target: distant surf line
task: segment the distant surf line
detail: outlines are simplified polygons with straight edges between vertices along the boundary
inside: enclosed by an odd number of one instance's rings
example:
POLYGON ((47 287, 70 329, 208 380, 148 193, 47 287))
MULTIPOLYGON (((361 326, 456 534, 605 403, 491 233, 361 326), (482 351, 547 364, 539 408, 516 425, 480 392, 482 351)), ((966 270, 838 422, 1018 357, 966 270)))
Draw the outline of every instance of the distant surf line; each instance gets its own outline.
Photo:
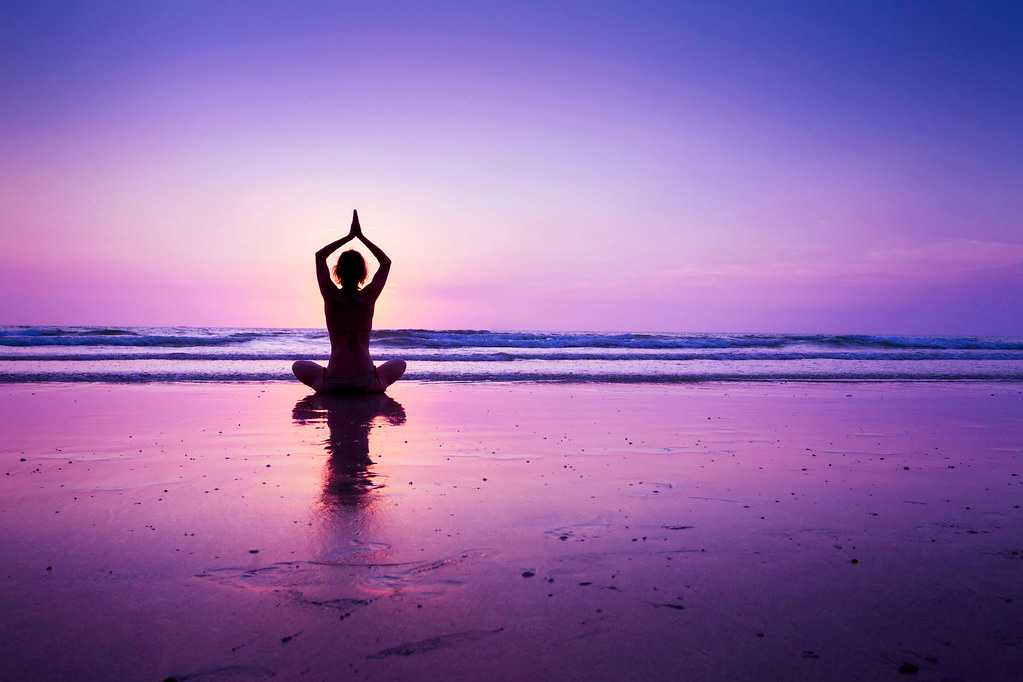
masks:
MULTIPOLYGON (((1023 351, 1023 339, 999 337, 789 334, 738 333, 732 334, 696 333, 573 332, 497 332, 486 330, 455 330, 387 329, 373 331, 372 342, 376 346, 429 349, 487 348, 553 349, 572 348, 641 349, 659 350, 678 349, 776 349, 800 346, 835 349, 882 349, 1023 351)), ((325 332, 311 329, 256 329, 181 327, 84 327, 0 326, 0 347, 164 347, 171 348, 241 346, 257 342, 280 343, 327 340, 325 332)))

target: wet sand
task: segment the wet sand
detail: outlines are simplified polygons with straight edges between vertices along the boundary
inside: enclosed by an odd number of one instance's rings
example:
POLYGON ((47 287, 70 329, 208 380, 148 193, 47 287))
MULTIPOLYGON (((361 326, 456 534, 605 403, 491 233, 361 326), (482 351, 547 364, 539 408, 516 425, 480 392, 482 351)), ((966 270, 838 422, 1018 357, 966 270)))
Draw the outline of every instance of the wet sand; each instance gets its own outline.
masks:
POLYGON ((392 398, 319 400, 296 385, 12 385, 0 390, 0 545, 2 549, 0 679, 256 680, 260 679, 727 680, 1019 680, 1023 650, 1023 391, 1014 384, 805 384, 676 386, 466 385, 405 383, 394 387, 392 398))

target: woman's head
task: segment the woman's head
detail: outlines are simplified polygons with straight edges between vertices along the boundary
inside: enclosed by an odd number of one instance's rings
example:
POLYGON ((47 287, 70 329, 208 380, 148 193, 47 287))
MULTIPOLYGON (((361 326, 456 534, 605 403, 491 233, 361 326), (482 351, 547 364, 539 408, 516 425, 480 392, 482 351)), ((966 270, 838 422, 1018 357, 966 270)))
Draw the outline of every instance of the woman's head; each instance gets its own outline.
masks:
POLYGON ((367 276, 367 269, 365 261, 363 257, 358 251, 353 250, 349 250, 342 253, 337 263, 334 268, 334 275, 339 284, 345 287, 356 287, 364 282, 367 276))

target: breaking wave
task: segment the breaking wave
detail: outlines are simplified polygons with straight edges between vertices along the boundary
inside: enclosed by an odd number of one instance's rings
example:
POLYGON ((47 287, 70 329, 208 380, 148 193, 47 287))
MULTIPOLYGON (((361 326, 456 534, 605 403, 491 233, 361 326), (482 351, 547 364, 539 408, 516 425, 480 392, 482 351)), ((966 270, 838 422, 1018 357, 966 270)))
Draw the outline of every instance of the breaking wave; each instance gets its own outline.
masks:
MULTIPOLYGON (((561 332, 496 332, 485 330, 442 330, 399 329, 374 331, 372 337, 373 345, 386 347, 435 349, 484 348, 561 349, 576 348, 668 350, 673 349, 775 349, 802 346, 825 348, 968 350, 1023 350, 1023 339, 966 337, 890 336, 862 335, 603 333, 561 332)), ((294 329, 264 329, 256 330, 177 328, 109 328, 7 327, 0 329, 0 346, 33 347, 85 346, 140 347, 218 347, 249 344, 259 341, 285 343, 297 340, 327 340, 325 331, 294 329)))

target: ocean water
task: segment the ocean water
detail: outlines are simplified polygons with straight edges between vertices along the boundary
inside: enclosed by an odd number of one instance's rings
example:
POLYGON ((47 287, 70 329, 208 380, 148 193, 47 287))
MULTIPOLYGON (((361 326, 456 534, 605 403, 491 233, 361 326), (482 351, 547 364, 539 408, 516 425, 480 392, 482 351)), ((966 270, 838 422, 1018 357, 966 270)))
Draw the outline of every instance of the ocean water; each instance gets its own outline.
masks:
MULTIPOLYGON (((406 379, 424 381, 511 381, 676 383, 710 381, 982 381, 1023 382, 1023 338, 765 334, 491 332, 482 330, 375 330, 370 346, 375 360, 404 359, 409 363, 406 379)), ((292 381, 290 366, 295 359, 327 360, 329 343, 325 330, 287 329, 0 326, 0 383, 47 382, 292 381)))

